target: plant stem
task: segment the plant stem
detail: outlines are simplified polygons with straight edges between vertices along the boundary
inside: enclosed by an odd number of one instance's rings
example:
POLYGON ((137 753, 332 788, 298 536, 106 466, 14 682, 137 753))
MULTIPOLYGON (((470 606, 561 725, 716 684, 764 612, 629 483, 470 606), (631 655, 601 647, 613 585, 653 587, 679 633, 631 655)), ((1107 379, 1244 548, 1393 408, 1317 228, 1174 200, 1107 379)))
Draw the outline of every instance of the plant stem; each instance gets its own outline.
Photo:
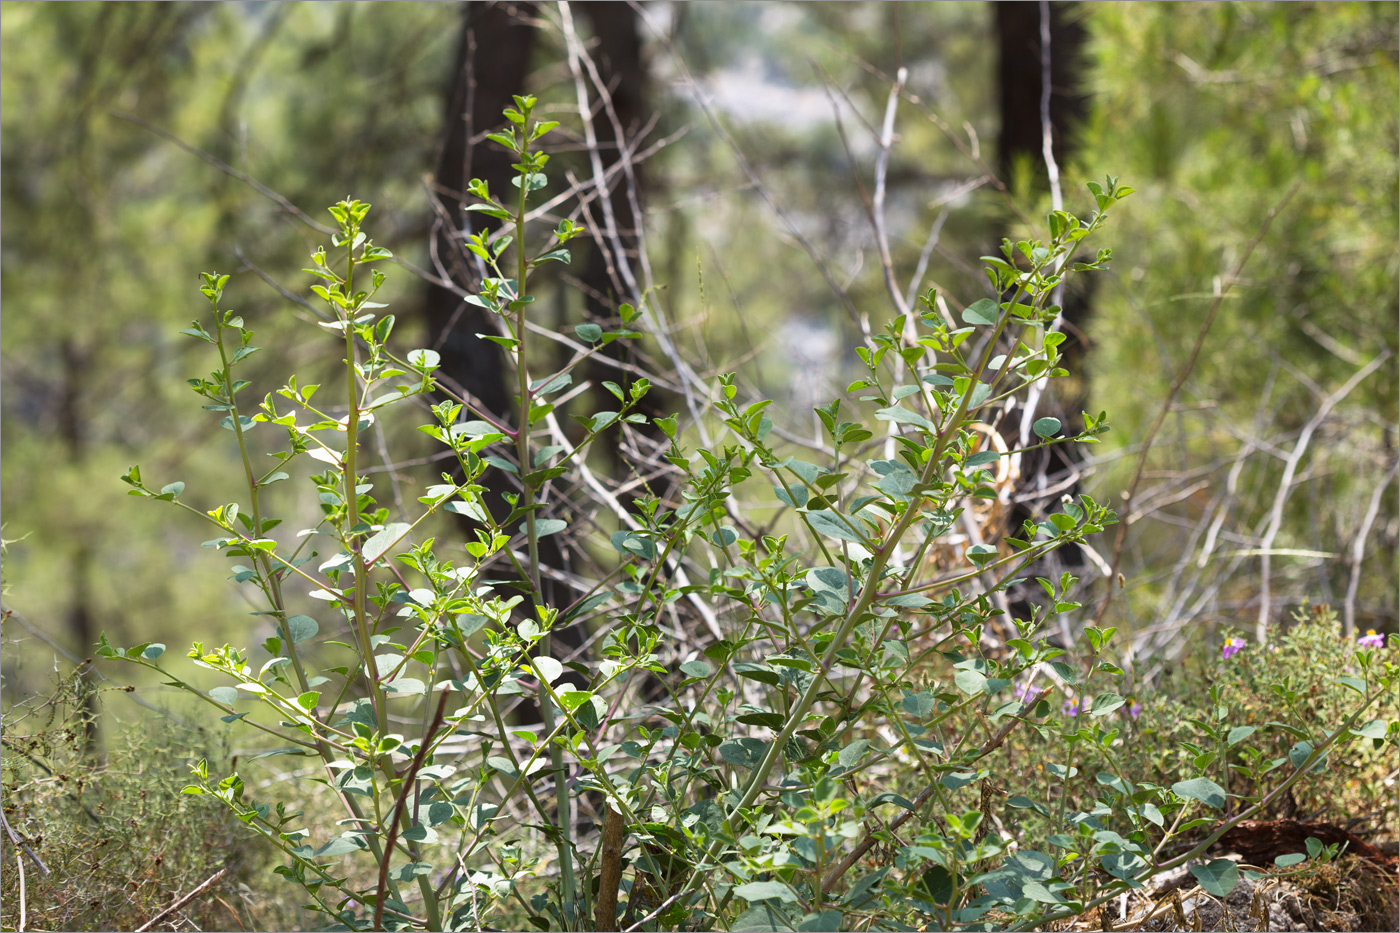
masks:
MULTIPOLYGON (((514 306, 518 395, 518 416, 516 428, 517 459, 523 488, 519 507, 525 514, 530 592, 537 619, 543 621, 538 529, 534 507, 536 488, 525 479, 531 468, 530 453, 530 420, 532 400, 527 359, 526 288, 529 266, 526 248, 526 208, 531 177, 528 155, 530 126, 528 121, 518 129, 523 172, 519 178, 519 195, 514 219, 515 234, 514 245, 517 264, 514 306)), ((571 801, 566 781, 562 749, 550 742, 550 759, 555 781, 557 822, 560 835, 557 842, 563 888, 561 910, 566 928, 570 925, 568 913, 576 898, 571 849, 573 827, 571 801)), ((551 734, 555 731, 555 717, 547 686, 541 678, 537 699, 544 733, 551 734)), ((552 634, 547 630, 538 643, 539 654, 546 656, 551 654, 552 634)))
MULTIPOLYGON (((230 407, 229 414, 239 448, 249 490, 253 517, 253 535, 260 538, 264 535, 257 481, 253 471, 239 411, 234 395, 231 367, 224 341, 224 326, 218 318, 220 312, 215 306, 215 325, 216 345, 221 359, 224 382, 223 391, 230 407)), ((273 607, 277 613, 278 624, 301 691, 305 693, 309 688, 307 679, 286 619, 285 603, 281 592, 279 571, 275 572, 266 551, 255 550, 255 558, 263 579, 267 580, 273 607)))
MULTIPOLYGON (((347 397, 346 446, 343 469, 346 516, 345 542, 354 560, 355 581, 352 614, 366 672, 371 703, 375 713, 378 733, 382 736, 388 733, 387 711, 378 673, 367 618, 366 598, 370 569, 363 556, 362 545, 352 543, 360 518, 358 499, 357 454, 360 412, 356 368, 357 349, 355 342, 354 323, 356 308, 352 306, 345 309, 346 393, 347 397)), ((347 297, 353 296, 354 263, 354 235, 348 237, 345 293, 347 297)))

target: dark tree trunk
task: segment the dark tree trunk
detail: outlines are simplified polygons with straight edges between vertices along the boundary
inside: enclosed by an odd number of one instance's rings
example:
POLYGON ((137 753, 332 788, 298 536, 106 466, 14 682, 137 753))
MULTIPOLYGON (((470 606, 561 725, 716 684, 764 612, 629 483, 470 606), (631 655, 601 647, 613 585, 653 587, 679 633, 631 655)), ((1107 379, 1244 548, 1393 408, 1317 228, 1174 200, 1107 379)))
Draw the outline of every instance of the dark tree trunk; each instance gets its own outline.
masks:
MULTIPOLYGON (((501 111, 513 103, 513 95, 524 94, 535 42, 534 3, 464 3, 463 18, 445 112, 446 133, 434 184, 445 213, 433 235, 437 260, 458 286, 474 290, 482 275, 461 242, 464 223, 476 224, 471 230, 481 231, 483 214, 464 212, 468 180, 483 179, 498 199, 511 190, 514 155, 483 137, 506 124, 501 111)), ((431 344, 441 355, 440 377, 449 388, 502 421, 513 422, 515 405, 504 352, 499 346, 475 335, 497 333, 497 324, 483 308, 467 303, 451 289, 429 284, 425 309, 431 344)), ((497 521, 504 520, 510 509, 502 495, 518 491, 504 472, 492 468, 485 473, 486 501, 497 521)), ((554 629, 553 653, 565 661, 584 650, 584 633, 578 624, 554 629)), ((546 576, 541 580, 541 602, 563 610, 578 596, 569 586, 546 576)), ((545 567, 567 569, 568 561, 559 536, 548 536, 539 541, 539 557, 545 567)), ((528 598, 517 611, 534 618, 534 601, 528 598)), ((585 685, 570 671, 564 678, 576 686, 585 685)), ((522 715, 538 719, 539 712, 522 710, 522 715)), ((483 225, 492 229, 499 224, 492 220, 483 225)), ((473 523, 463 518, 468 530, 473 523)))
MULTIPOLYGON (((437 258, 456 284, 470 287, 480 278, 461 242, 464 223, 482 224, 483 215, 464 213, 466 185, 471 178, 483 178, 498 197, 510 189, 512 155, 500 147, 478 140, 503 123, 502 110, 512 103, 512 95, 523 93, 536 35, 527 18, 534 12, 533 4, 463 3, 462 25, 447 97, 444 141, 435 176, 436 193, 447 215, 434 232, 434 248, 437 258)), ((496 325, 482 308, 464 302, 453 290, 429 284, 425 310, 430 339, 441 355, 441 377, 494 415, 507 418, 512 407, 502 348, 475 335, 496 332, 496 325)))
MULTIPOLYGON (((596 44, 591 51, 607 91, 613 114, 599 105, 593 121, 605 169, 627 157, 625 150, 635 142, 648 117, 645 99, 646 76, 637 15, 628 3, 612 0, 579 5, 592 23, 596 44)), ((634 212, 626 176, 617 174, 610 183, 608 197, 618 234, 612 243, 594 241, 581 272, 588 318, 598 320, 616 319, 618 304, 633 300, 618 268, 618 249, 637 273, 638 233, 644 220, 634 212)), ((619 426, 608 430, 601 447, 610 455, 614 476, 620 476, 630 467, 623 455, 619 426)), ((666 414, 666 404, 659 390, 654 387, 637 409, 649 419, 666 414)), ((618 370, 596 361, 589 369, 590 379, 628 382, 618 370)), ((601 351, 613 359, 638 362, 628 342, 616 341, 601 351)), ((644 203, 646 184, 644 164, 634 164, 631 171, 638 207, 644 203)), ((649 424, 641 428, 642 433, 656 440, 660 434, 649 424)), ((593 215, 600 228, 603 223, 601 205, 594 205, 593 215)))
MULTIPOLYGON (((994 4, 1001 123, 998 141, 998 169, 1007 181, 1029 168, 1034 185, 1041 191, 1049 190, 1049 175, 1044 161, 1042 115, 1042 11, 1040 2, 1001 2, 994 4)), ((1088 99, 1082 88, 1082 60, 1087 33, 1073 2, 1049 2, 1050 74, 1049 122, 1053 156, 1062 170, 1074 148, 1077 127, 1087 117, 1088 99)), ((1041 397, 1034 417, 1056 416, 1068 431, 1074 431, 1086 401, 1084 330, 1091 313, 1092 279, 1072 277, 1062 299, 1062 325, 1068 339, 1061 345, 1062 365, 1070 376, 1052 382, 1041 397)), ((1058 445, 1024 456, 1016 506, 1011 511, 1009 527, 1014 533, 1026 519, 1039 519, 1047 504, 1034 494, 1037 487, 1075 467, 1081 453, 1070 445, 1058 445)), ((999 428, 1011 445, 1020 436, 1023 411, 1018 407, 999 428)), ((1082 570, 1084 557, 1076 547, 1055 557, 1066 565, 1050 573, 1057 578, 1059 569, 1082 570)), ((1013 616, 1027 618, 1031 607, 1028 602, 1012 601, 1013 616)), ((1077 485, 1062 492, 1078 494, 1077 485)))
MULTIPOLYGON (((994 4, 998 54, 998 74, 1001 123, 998 141, 998 166, 1003 179, 1011 178, 1017 159, 1028 158, 1037 168, 1040 187, 1047 185, 1042 153, 1041 100, 1042 95, 1041 14, 1039 2, 999 2, 994 4)), ((1076 14, 1074 2, 1050 2, 1051 89, 1050 108, 1052 143, 1057 161, 1062 165, 1074 144, 1074 131, 1087 115, 1089 98, 1082 92, 1082 59, 1087 33, 1076 14)))
MULTIPOLYGON (((87 428, 82 413, 82 399, 90 355, 72 338, 67 338, 59 345, 63 362, 63 379, 58 408, 58 428, 69 463, 76 465, 85 461, 87 428)), ((96 642, 91 601, 92 547, 85 534, 81 536, 72 557, 69 582, 70 603, 67 620, 69 632, 78 645, 78 652, 86 655, 96 642)), ((85 732, 84 751, 94 750, 99 739, 96 689, 91 677, 91 665, 83 665, 77 688, 82 699, 85 732)))

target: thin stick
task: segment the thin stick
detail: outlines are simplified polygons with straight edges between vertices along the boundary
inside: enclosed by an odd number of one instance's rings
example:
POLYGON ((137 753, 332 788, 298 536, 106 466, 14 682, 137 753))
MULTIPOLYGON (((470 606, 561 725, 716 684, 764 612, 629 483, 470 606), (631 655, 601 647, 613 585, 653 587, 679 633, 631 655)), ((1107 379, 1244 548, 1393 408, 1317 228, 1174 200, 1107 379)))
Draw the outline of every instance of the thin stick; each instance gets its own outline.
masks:
POLYGON ((1267 640, 1267 627, 1271 606, 1271 560, 1274 542, 1282 524, 1284 507, 1291 491, 1298 466, 1316 429, 1325 421, 1331 410, 1365 378, 1391 356, 1387 349, 1355 373, 1336 391, 1324 399, 1318 410, 1302 429, 1295 445, 1286 462, 1284 471, 1269 514, 1268 526, 1259 547, 1261 558, 1261 580, 1259 612, 1256 623, 1256 641, 1262 645, 1267 640))
MULTIPOLYGON (((52 873, 26 843, 21 839, 9 824, 3 813, 0 813, 0 822, 3 826, 4 830, 18 850, 22 850, 34 863, 39 870, 46 876, 52 873)), ((89 810, 88 815, 93 816, 89 810)))
POLYGON ((1129 506, 1122 514, 1115 539, 1109 584, 1095 614, 1093 623, 1096 627, 1101 623, 1113 596, 1113 580, 1118 574, 1128 529, 1131 523, 1131 506, 1155 438, 1172 407, 1177 396, 1193 369, 1216 318, 1225 296, 1235 284, 1253 253, 1268 231, 1274 219, 1294 196, 1303 184, 1299 181, 1270 209, 1256 234, 1246 247, 1235 267, 1221 284, 1202 324, 1191 352, 1175 378, 1140 448, 1133 476, 1124 497, 1129 506))
POLYGON ((27 926, 25 875, 21 854, 17 849, 15 855, 18 870, 19 892, 19 923, 18 930, 25 930, 27 926))
MULTIPOLYGON (((136 933, 144 933, 167 916, 180 908, 207 890, 220 880, 229 869, 223 868, 217 872, 189 893, 182 897, 153 917, 137 929, 136 933)), ((22 913, 20 929, 23 929, 23 915, 22 913)))
POLYGON ((432 738, 436 733, 443 720, 449 691, 444 688, 433 719, 420 744, 418 751, 404 775, 402 786, 394 807, 388 835, 380 863, 373 927, 375 931, 383 931, 383 917, 389 866, 399 831, 399 827, 409 790, 414 784, 417 773, 422 766, 432 738))
POLYGON ((1347 639, 1351 639, 1355 631, 1355 605, 1366 541, 1378 514, 1383 493, 1395 481, 1400 463, 1392 462, 1391 466, 1372 494, 1367 511, 1360 528, 1353 542, 1349 583, 1344 603, 1343 632, 1347 639))

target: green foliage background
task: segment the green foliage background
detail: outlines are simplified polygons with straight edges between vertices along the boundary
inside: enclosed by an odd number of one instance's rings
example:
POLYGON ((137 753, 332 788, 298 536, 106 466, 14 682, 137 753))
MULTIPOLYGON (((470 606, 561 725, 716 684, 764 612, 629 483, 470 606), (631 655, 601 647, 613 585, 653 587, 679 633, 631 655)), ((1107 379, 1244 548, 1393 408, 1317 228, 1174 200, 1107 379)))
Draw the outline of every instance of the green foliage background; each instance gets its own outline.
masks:
MULTIPOLYGON (((284 372, 319 350, 278 339, 297 310, 253 279, 249 264, 298 292, 302 256, 319 236, 238 179, 119 114, 133 115, 256 179, 310 212, 350 192, 374 203, 382 242, 420 264, 430 218, 422 181, 435 159, 458 10, 441 4, 5 4, 0 26, 3 163, 3 486, 7 536, 30 536, 10 554, 11 606, 61 641, 73 602, 84 598, 114 638, 183 642, 191 625, 226 634, 247 623, 192 533, 154 511, 131 508, 114 478, 140 454, 151 473, 219 487, 235 470, 216 422, 192 417, 182 380, 200 370, 176 332, 197 310, 193 269, 232 269, 271 372, 284 372)), ((1387 3, 1086 5, 1093 104, 1066 187, 1111 170, 1139 189, 1116 240, 1116 270, 1095 295, 1088 407, 1115 415, 1094 493, 1118 499, 1134 453, 1208 306, 1213 280, 1230 269, 1268 210, 1296 182, 1302 185, 1236 284, 1149 463, 1148 482, 1197 473, 1210 484, 1136 528, 1125 554, 1127 622, 1144 627, 1163 606, 1162 578, 1201 547, 1188 532, 1207 510, 1245 436, 1259 436, 1264 453, 1250 456, 1229 527, 1258 528, 1295 432, 1357 366, 1388 350, 1392 357, 1349 396, 1314 444, 1276 547, 1344 555, 1396 449, 1396 6, 1387 3)), ((991 184, 956 190, 983 170, 967 153, 993 148, 996 131, 989 6, 980 3, 791 5, 681 5, 672 26, 676 51, 700 80, 753 79, 806 107, 799 115, 718 110, 719 117, 793 224, 848 288, 852 310, 884 304, 861 199, 869 191, 867 122, 877 123, 893 70, 910 66, 910 88, 963 145, 905 105, 889 194, 897 269, 907 275, 940 212, 949 211, 926 277, 965 304, 981 294, 974 261, 1017 221, 991 184), (840 107, 846 144, 822 105, 840 107), (864 161, 857 184, 845 145, 864 161)), ((650 103, 663 115, 658 132, 691 131, 647 166, 664 301, 686 351, 770 393, 818 372, 812 392, 828 397, 849 378, 847 347, 858 327, 737 166, 733 152, 696 107, 668 47, 652 42, 650 103)), ((1397 504, 1392 479, 1365 555, 1360 627, 1395 618, 1397 504)), ((1343 557, 1277 560, 1280 600, 1339 599, 1349 570, 1343 557)), ((1247 622, 1257 578, 1249 561, 1198 623, 1247 622)), ((570 98, 554 38, 544 35, 531 90, 561 105, 570 98)), ((408 325, 421 286, 397 273, 389 298, 408 325)), ((21 651, 6 660, 12 690, 45 667, 21 651)))
MULTIPOLYGON (((185 480, 192 489, 231 489, 240 468, 216 417, 198 418, 184 381, 208 365, 177 331, 201 311, 196 270, 233 271, 231 290, 266 351, 252 368, 315 382, 326 348, 287 337, 299 312, 252 270, 301 294, 306 253, 325 238, 235 176, 243 172, 310 214, 348 194, 374 203, 375 240, 422 266, 431 218, 424 180, 436 161, 459 12, 456 4, 4 3, 0 8, 0 294, 7 311, 0 339, 0 479, 7 550, 5 607, 82 658, 92 650, 72 637, 68 617, 82 603, 116 642, 261 641, 199 530, 127 499, 117 477, 137 459, 150 476, 185 480)), ((1063 176, 1073 211, 1085 180, 1111 172, 1138 190, 1113 223, 1114 268, 1093 295, 1086 408, 1114 416, 1087 489, 1119 507, 1140 445, 1214 298, 1270 210, 1298 187, 1223 300, 1222 311, 1154 446, 1136 501, 1157 506, 1136 520, 1122 556, 1126 587, 1107 615, 1148 654, 1199 650, 1205 631, 1253 623, 1259 560, 1245 553, 1265 522, 1289 452, 1322 399, 1381 353, 1390 356, 1342 402, 1311 443, 1275 545, 1275 617, 1305 597, 1339 603, 1350 581, 1349 555, 1377 489, 1380 514, 1364 542, 1356 625, 1393 632, 1397 610, 1397 335, 1400 90, 1395 3, 1084 4, 1090 115, 1063 176), (1219 514, 1224 529, 1209 555, 1202 530, 1219 514)), ((908 277, 934 224, 944 224, 925 277, 961 306, 983 295, 975 258, 1032 225, 984 175, 998 134, 990 4, 676 4, 667 23, 677 55, 710 90, 729 139, 713 131, 671 52, 645 27, 658 137, 689 130, 647 164, 652 249, 666 311, 685 352, 713 370, 737 368, 746 391, 793 400, 786 426, 811 431, 810 405, 833 398, 853 376, 861 312, 888 306, 866 219, 871 143, 894 72, 905 64, 918 105, 903 104, 889 180, 894 263, 908 277), (788 219, 780 220, 735 161, 740 149, 788 219), (743 110, 723 89, 738 86, 779 102, 743 110), (798 234, 845 288, 846 302, 828 288, 798 234)), ((4 662, 6 696, 23 698, 51 687, 53 654, 7 622, 4 662)), ((573 99, 557 36, 544 30, 529 90, 562 111, 573 99)), ((423 286, 395 269, 386 291, 409 341, 423 286)), ((1184 689, 1142 721, 1165 736, 1206 700, 1184 689)), ((1022 174, 1015 195, 1049 206, 1022 174)), ((1366 795, 1353 809, 1384 807, 1366 795)))

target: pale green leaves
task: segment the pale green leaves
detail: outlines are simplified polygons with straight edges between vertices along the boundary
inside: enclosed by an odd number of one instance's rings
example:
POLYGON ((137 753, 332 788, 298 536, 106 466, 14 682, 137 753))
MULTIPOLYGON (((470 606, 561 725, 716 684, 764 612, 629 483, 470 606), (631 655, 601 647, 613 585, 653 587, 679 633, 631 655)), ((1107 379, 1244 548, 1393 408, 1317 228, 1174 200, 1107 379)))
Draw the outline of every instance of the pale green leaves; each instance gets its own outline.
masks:
POLYGON ((1185 781, 1178 782, 1172 785, 1172 791, 1180 796, 1196 800, 1215 809, 1223 809, 1226 801, 1226 793, 1224 789, 1214 782, 1204 777, 1198 777, 1185 781))

